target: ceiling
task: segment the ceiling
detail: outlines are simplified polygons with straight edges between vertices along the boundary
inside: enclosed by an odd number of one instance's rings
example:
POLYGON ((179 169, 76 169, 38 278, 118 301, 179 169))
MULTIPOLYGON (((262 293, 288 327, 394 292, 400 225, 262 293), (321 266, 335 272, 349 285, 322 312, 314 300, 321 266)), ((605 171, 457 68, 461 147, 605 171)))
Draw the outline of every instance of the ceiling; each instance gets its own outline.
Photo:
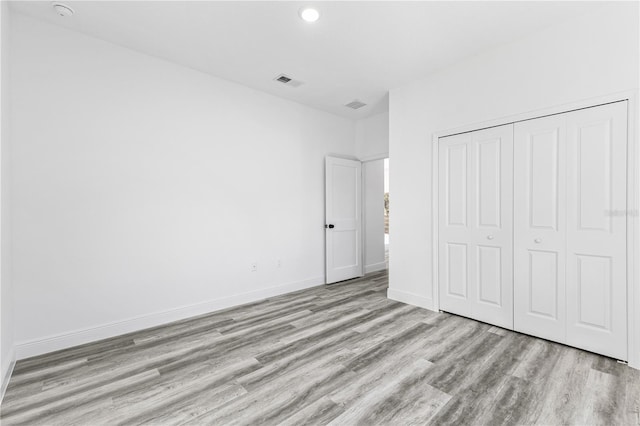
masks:
POLYGON ((75 15, 67 18, 56 16, 49 1, 13 1, 11 11, 25 14, 120 45, 316 108, 353 119, 358 119, 388 110, 388 90, 426 76, 429 73, 478 53, 578 15, 596 10, 606 2, 545 1, 537 2, 434 1, 412 2, 391 1, 372 2, 350 1, 332 2, 228 1, 61 1, 75 9, 75 15), (320 19, 312 24, 302 21, 297 14, 302 5, 312 5, 320 11, 320 19), (272 80, 281 72, 305 83, 295 89, 272 80), (351 110, 343 105, 356 99, 369 104, 358 110, 351 110))

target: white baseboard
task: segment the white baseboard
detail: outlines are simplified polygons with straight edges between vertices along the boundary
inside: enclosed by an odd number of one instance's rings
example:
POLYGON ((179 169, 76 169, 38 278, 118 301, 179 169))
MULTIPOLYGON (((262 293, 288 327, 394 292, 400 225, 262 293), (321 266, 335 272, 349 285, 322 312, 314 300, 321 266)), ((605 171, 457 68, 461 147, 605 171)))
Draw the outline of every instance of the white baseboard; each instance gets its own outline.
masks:
POLYGON ((2 402, 12 374, 16 363, 16 358, 14 349, 12 349, 9 354, 9 358, 10 360, 6 368, 3 366, 1 366, 2 370, 0 377, 0 405, 2 402))
POLYGON ((320 285, 326 283, 323 276, 297 282, 289 283, 249 292, 172 309, 85 329, 78 330, 38 339, 16 343, 15 356, 18 360, 39 355, 116 336, 157 326, 184 319, 201 315, 236 306, 320 285))
POLYGON ((386 262, 382 262, 368 265, 365 265, 365 269, 364 270, 365 274, 366 274, 383 270, 387 269, 386 262))
POLYGON ((433 301, 432 299, 409 292, 397 290, 398 289, 389 288, 387 291, 387 297, 392 300, 420 307, 426 309, 430 310, 434 310, 433 301))

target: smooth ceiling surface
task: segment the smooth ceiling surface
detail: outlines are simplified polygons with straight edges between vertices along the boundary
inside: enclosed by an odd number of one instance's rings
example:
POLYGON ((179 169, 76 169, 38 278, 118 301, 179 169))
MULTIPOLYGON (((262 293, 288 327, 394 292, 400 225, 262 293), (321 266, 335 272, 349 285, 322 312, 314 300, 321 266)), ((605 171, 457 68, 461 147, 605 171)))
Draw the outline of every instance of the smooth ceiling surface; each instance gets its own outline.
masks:
POLYGON ((64 18, 55 15, 49 1, 13 1, 11 5, 12 11, 24 14, 92 36, 313 107, 350 118, 357 119, 387 110, 390 89, 424 77, 429 73, 479 52, 524 36, 543 28, 605 6, 605 2, 402 2, 267 2, 159 1, 62 1, 75 9, 74 17, 64 18), (298 18, 299 7, 311 4, 320 11, 321 19, 312 25, 298 18), (281 72, 305 83, 297 88, 289 88, 272 80, 281 72), (354 112, 342 105, 358 98, 369 105, 354 112))

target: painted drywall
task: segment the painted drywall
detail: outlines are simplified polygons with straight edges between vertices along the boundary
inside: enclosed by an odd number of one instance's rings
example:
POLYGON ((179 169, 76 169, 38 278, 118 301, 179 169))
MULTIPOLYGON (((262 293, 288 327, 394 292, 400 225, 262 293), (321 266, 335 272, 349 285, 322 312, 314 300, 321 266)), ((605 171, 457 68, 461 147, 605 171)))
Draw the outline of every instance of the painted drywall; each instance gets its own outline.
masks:
POLYGON ((355 156, 355 123, 351 121, 23 16, 15 13, 12 24, 12 157, 13 267, 18 357, 22 357, 77 343, 318 284, 324 283, 324 155, 355 156))
POLYGON ((413 83, 390 91, 390 156, 393 160, 390 194, 393 207, 390 226, 393 231, 393 255, 390 259, 390 297, 429 308, 433 306, 432 223, 431 199, 432 195, 432 137, 434 133, 461 126, 560 105, 626 90, 638 88, 639 69, 638 20, 638 3, 610 3, 597 14, 584 15, 482 54, 413 83))
POLYGON ((386 269, 384 238, 384 160, 374 160, 363 163, 364 215, 364 237, 365 273, 373 272, 386 269))
POLYGON ((356 122, 356 154, 359 159, 363 161, 388 157, 389 149, 389 112, 384 112, 367 118, 361 119, 356 122))
POLYGON ((8 8, 8 2, 0 2, 0 401, 1 401, 9 379, 11 370, 15 361, 14 352, 14 330, 12 285, 10 273, 9 226, 9 161, 10 133, 9 118, 10 114, 9 103, 9 40, 10 16, 8 8))

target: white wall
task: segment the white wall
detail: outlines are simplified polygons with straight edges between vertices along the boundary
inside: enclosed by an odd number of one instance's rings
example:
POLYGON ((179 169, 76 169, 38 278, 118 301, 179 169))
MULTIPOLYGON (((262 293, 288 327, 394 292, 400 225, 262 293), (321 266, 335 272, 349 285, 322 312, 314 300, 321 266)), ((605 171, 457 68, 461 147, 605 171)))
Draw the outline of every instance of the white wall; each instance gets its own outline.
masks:
POLYGON ((9 225, 9 154, 9 139, 10 135, 9 120, 9 27, 10 23, 9 18, 8 2, 4 1, 0 3, 0 139, 0 403, 2 399, 14 361, 14 333, 12 284, 10 274, 9 225))
POLYGON ((12 57, 13 183, 13 266, 18 352, 21 357, 147 326, 324 282, 324 158, 328 153, 355 156, 355 123, 344 119, 19 15, 12 16, 12 57), (250 272, 251 262, 258 262, 258 272, 250 272))
POLYGON ((389 112, 384 112, 356 121, 356 154, 359 159, 363 161, 388 157, 389 147, 389 112))
POLYGON ((384 159, 379 160, 374 160, 363 163, 364 215, 364 230, 365 242, 364 246, 365 262, 365 273, 373 272, 386 269, 384 238, 384 159))
POLYGON ((637 89, 639 76, 638 3, 612 3, 600 13, 581 17, 479 55, 414 83, 391 91, 390 96, 390 157, 393 161, 390 193, 393 212, 390 225, 393 232, 393 255, 390 259, 390 297, 429 308, 433 306, 432 266, 432 216, 431 212, 432 182, 432 135, 437 132, 465 125, 550 107, 630 89, 637 89))

